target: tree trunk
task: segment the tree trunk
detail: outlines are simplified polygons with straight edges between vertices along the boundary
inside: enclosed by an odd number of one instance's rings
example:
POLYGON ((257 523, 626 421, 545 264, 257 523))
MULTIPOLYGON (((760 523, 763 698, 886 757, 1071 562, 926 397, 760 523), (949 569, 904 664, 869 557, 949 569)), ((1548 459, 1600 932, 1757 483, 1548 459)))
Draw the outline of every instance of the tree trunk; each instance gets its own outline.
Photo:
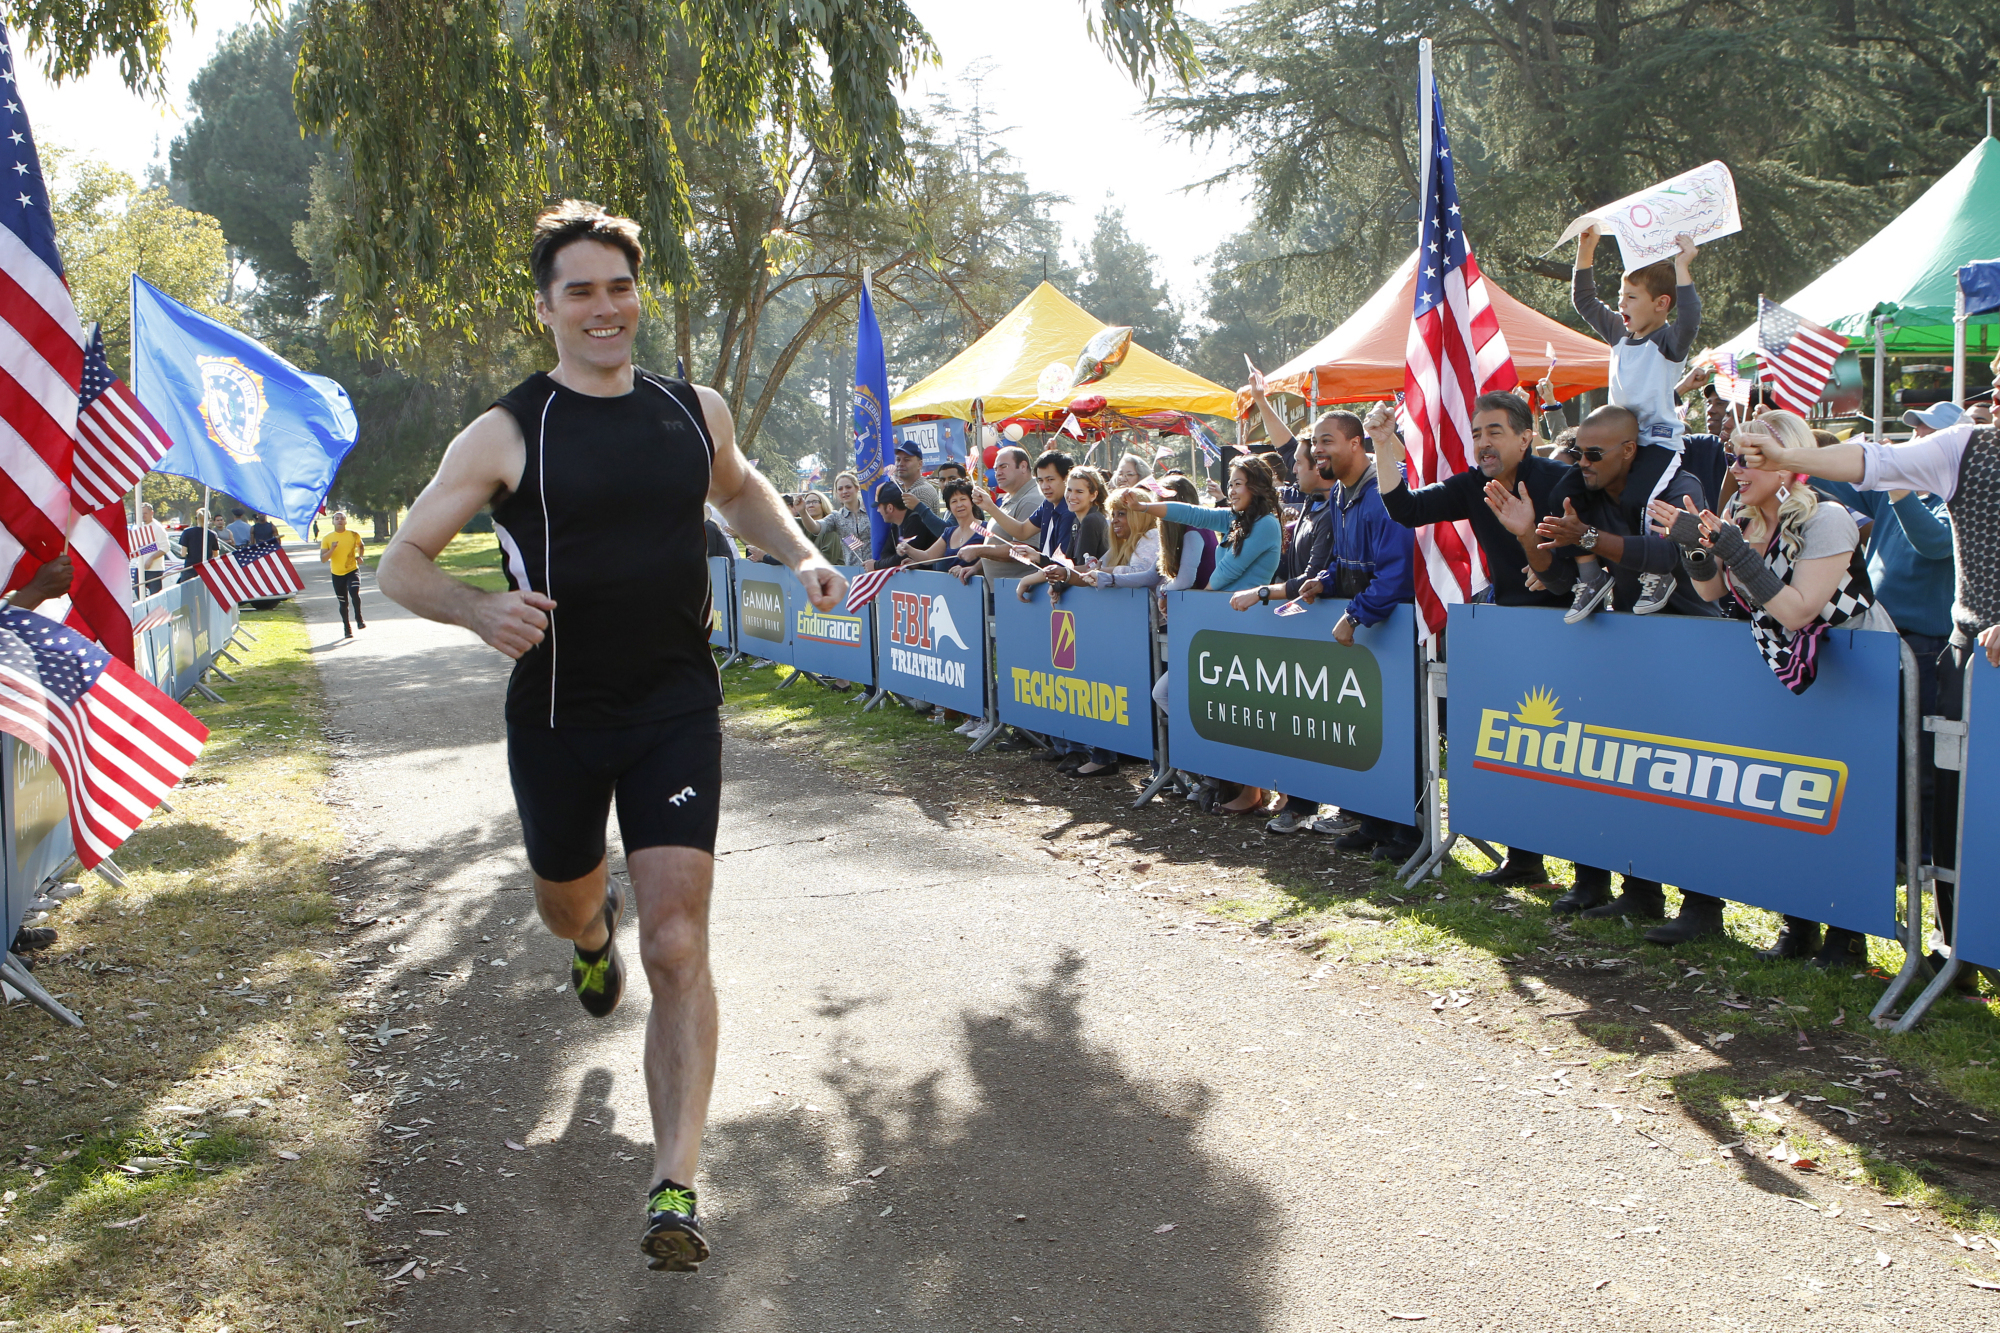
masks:
POLYGON ((738 429, 739 448, 748 453, 765 416, 775 400, 777 392, 798 354, 828 317, 858 291, 859 283, 855 281, 843 285, 838 294, 819 301, 813 312, 803 323, 773 364, 747 424, 738 429))

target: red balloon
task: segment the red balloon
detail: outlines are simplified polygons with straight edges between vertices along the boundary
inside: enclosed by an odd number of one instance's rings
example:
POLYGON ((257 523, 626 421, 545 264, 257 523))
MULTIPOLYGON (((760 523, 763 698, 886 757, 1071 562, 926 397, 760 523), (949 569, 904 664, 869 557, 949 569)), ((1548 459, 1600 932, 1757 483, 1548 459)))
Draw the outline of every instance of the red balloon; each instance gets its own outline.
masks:
POLYGON ((995 466, 1000 445, 996 443, 985 445, 982 456, 983 466, 990 470, 995 466))
POLYGON ((1069 405, 1069 411, 1079 416, 1091 415, 1103 410, 1107 403, 1106 397, 1100 394, 1082 397, 1075 400, 1069 405))

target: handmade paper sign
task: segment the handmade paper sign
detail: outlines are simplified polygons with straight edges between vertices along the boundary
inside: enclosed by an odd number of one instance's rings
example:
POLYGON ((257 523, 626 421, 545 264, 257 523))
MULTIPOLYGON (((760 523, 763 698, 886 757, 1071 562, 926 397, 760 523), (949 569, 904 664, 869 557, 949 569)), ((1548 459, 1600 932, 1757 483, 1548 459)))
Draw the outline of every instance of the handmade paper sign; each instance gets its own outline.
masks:
POLYGON ((1575 219, 1558 240, 1558 244, 1576 237, 1593 223, 1617 239, 1627 272, 1671 256, 1676 252, 1675 236, 1687 233, 1698 246, 1742 230, 1733 178, 1723 161, 1714 161, 1575 219))

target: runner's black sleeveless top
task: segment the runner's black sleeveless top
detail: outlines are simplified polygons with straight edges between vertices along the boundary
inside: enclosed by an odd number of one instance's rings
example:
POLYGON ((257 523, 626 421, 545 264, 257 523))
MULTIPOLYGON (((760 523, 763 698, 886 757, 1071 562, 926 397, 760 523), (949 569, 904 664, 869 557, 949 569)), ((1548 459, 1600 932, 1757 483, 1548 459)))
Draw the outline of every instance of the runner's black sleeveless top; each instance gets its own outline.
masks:
POLYGON ((689 383, 638 371, 631 394, 602 398, 578 393, 538 372, 497 402, 518 422, 527 449, 519 487, 493 508, 509 589, 541 592, 556 601, 545 640, 516 661, 509 687, 505 718, 512 724, 617 727, 657 722, 721 705, 720 680, 707 644, 710 611, 704 512, 714 454, 697 394, 689 383))

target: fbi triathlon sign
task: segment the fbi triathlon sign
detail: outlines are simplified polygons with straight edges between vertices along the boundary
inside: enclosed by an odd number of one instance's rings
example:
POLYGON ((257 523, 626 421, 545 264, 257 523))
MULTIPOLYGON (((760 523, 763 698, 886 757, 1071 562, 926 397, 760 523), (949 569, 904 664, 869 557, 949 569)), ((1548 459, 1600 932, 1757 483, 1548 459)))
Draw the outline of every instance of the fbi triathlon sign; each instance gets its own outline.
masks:
POLYGON ((1529 691, 1513 709, 1482 709, 1472 760, 1477 769, 1687 809, 1728 818, 1827 835, 1837 827, 1848 777, 1848 766, 1841 761, 1596 725, 1580 720, 1564 720, 1559 698, 1542 687, 1529 691))
POLYGON ((784 643, 786 639, 785 596, 779 583, 744 578, 740 583, 739 634, 775 643, 784 643))
POLYGON ((1194 633, 1186 655, 1188 704, 1194 729, 1204 739, 1352 770, 1373 769, 1383 750, 1383 675, 1373 651, 1358 645, 1202 629, 1194 633))
POLYGON ((967 688, 967 661, 941 655, 947 642, 964 654, 972 651, 956 624, 945 594, 898 591, 888 593, 890 631, 888 637, 891 668, 900 673, 919 677, 960 689, 967 688))

